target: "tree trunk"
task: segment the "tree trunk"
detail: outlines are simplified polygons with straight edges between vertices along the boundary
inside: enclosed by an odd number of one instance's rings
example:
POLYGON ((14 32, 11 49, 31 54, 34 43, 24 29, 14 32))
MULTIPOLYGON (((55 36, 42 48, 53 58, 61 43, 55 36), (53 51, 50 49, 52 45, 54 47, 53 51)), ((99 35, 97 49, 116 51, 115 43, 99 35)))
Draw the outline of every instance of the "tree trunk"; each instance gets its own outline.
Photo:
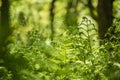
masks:
POLYGON ((5 56, 7 51, 6 50, 6 46, 8 45, 7 40, 7 39, 11 33, 10 25, 9 20, 10 22, 9 15, 9 0, 2 0, 1 13, 0 17, 1 15, 0 19, 1 17, 0 21, 1 19, 0 24, 1 22, 0 27, 0 58, 4 58, 4 56, 5 56))
POLYGON ((56 0, 52 0, 51 4, 50 5, 50 21, 51 33, 51 40, 53 40, 54 36, 54 32, 55 34, 54 29, 54 17, 55 13, 54 15, 54 9, 56 0))
MULTIPOLYGON (((5 64, 9 64, 5 61, 9 61, 7 60, 8 58, 7 59, 8 53, 8 49, 7 48, 8 44, 7 40, 11 32, 9 21, 10 21, 9 16, 9 0, 2 0, 2 5, 0 11, 1 9, 0 13, 1 11, 0 16, 0 67, 4 67, 6 71, 6 67, 9 67, 5 64)), ((3 70, 3 72, 1 68, 0 70, 0 78, 4 76, 6 76, 4 75, 8 73, 3 70)))
POLYGON ((98 18, 97 23, 98 21, 98 31, 100 39, 104 39, 105 38, 105 34, 106 34, 108 29, 111 25, 113 20, 113 10, 112 12, 113 6, 113 0, 98 0, 98 4, 97 8, 98 18))

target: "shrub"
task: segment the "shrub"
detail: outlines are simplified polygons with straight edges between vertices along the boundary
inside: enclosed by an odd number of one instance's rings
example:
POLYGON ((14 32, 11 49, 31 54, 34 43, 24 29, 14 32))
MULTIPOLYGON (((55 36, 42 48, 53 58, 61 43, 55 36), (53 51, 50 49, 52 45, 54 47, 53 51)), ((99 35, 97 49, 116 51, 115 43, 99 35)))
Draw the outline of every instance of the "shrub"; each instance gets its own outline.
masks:
MULTIPOLYGON (((117 28, 119 25, 117 21, 115 21, 112 27, 111 27, 106 35, 106 39, 104 41, 105 44, 101 45, 99 45, 99 41, 97 33, 97 30, 92 22, 88 18, 84 17, 80 24, 74 31, 70 30, 71 31, 68 30, 64 33, 56 38, 55 40, 51 42, 48 40, 46 44, 47 38, 44 37, 40 31, 34 30, 30 31, 27 35, 27 39, 28 43, 26 44, 22 44, 21 41, 17 41, 16 43, 12 44, 9 46, 10 50, 10 55, 11 55, 15 58, 11 59, 14 63, 8 65, 13 66, 10 74, 12 75, 10 79, 19 80, 69 80, 77 79, 84 80, 119 80, 120 78, 119 74, 120 66, 119 61, 120 56, 119 51, 120 53, 119 46, 120 48, 119 41, 120 41, 119 32, 117 28), (112 31, 115 25, 114 36, 112 31), (15 79, 15 72, 17 73, 17 77, 15 79)), ((5 73, 9 74, 9 70, 5 73)))

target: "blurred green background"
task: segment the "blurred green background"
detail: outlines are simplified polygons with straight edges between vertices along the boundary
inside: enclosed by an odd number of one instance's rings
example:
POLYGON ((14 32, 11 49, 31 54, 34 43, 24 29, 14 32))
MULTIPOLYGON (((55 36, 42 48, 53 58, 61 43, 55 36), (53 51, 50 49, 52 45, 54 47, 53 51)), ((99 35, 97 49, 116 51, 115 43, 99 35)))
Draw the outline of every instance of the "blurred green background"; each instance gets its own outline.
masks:
POLYGON ((120 35, 119 37, 120 31, 120 0, 0 0, 0 80, 120 80, 120 35))

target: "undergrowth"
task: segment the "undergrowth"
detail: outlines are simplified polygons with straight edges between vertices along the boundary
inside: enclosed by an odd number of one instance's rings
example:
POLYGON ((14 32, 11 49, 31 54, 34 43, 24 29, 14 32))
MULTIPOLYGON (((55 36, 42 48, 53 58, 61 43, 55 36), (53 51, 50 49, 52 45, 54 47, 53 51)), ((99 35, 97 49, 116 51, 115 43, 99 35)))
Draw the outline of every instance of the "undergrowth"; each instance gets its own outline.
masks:
MULTIPOLYGON (((52 42, 48 41, 48 43, 46 38, 41 35, 43 34, 38 31, 34 30, 30 31, 27 35, 27 39, 28 43, 24 44, 20 41, 16 41, 8 46, 10 50, 10 55, 14 55, 14 60, 12 64, 10 64, 11 72, 6 69, 5 70, 5 76, 1 77, 0 80, 119 80, 120 78, 120 50, 120 40, 118 27, 120 26, 119 21, 119 19, 116 19, 106 35, 106 38, 103 45, 99 45, 99 41, 97 33, 98 32, 96 28, 92 22, 88 18, 84 17, 80 24, 74 31, 72 29, 71 31, 67 30, 66 32, 59 36, 53 41, 52 42), (14 75, 16 71, 17 75, 14 75), (17 63, 20 62, 22 63, 17 63)), ((0 68, 1 70, 5 68, 0 68)))

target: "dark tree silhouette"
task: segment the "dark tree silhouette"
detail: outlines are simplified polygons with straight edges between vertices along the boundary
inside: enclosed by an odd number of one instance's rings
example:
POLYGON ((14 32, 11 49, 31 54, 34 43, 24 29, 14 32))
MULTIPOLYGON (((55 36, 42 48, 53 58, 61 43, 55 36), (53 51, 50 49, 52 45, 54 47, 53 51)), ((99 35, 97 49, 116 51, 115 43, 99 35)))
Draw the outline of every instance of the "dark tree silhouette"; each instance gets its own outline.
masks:
POLYGON ((1 19, 0 32, 0 58, 4 58, 4 56, 5 56, 7 51, 6 50, 6 46, 8 45, 7 40, 7 39, 11 33, 12 31, 11 30, 9 20, 10 22, 9 13, 9 0, 2 0, 1 13, 1 15, 0 19, 1 17, 0 21, 1 19))
POLYGON ((97 9, 94 8, 93 3, 92 5, 92 0, 88 0, 88 4, 87 5, 90 11, 90 14, 93 19, 97 21, 98 25, 98 31, 100 39, 104 39, 105 38, 105 34, 106 34, 108 29, 111 25, 113 21, 113 10, 112 12, 113 8, 113 1, 115 0, 98 0, 98 2, 97 9), (97 17, 94 13, 95 9, 97 11, 97 17))
POLYGON ((113 1, 115 0, 98 0, 97 13, 98 11, 98 20, 97 21, 98 23, 99 35, 101 39, 104 39, 105 35, 106 34, 108 29, 111 25, 113 21, 113 10, 112 12, 113 8, 113 1))
POLYGON ((5 67, 4 70, 0 69, 0 76, 1 74, 0 78, 1 80, 1 76, 2 78, 5 74, 5 70, 6 66, 5 66, 7 63, 6 64, 8 51, 7 49, 8 41, 7 40, 9 36, 11 33, 10 25, 9 20, 10 22, 9 13, 9 0, 2 0, 2 5, 0 11, 1 9, 0 13, 1 11, 0 18, 0 24, 1 22, 0 27, 0 61, 3 61, 1 62, 0 63, 0 68, 2 66, 3 67, 4 66, 5 67))
POLYGON ((54 12, 55 4, 56 0, 52 0, 52 2, 50 4, 50 21, 51 33, 51 40, 53 40, 55 31, 54 30, 54 19, 55 13, 54 12))

